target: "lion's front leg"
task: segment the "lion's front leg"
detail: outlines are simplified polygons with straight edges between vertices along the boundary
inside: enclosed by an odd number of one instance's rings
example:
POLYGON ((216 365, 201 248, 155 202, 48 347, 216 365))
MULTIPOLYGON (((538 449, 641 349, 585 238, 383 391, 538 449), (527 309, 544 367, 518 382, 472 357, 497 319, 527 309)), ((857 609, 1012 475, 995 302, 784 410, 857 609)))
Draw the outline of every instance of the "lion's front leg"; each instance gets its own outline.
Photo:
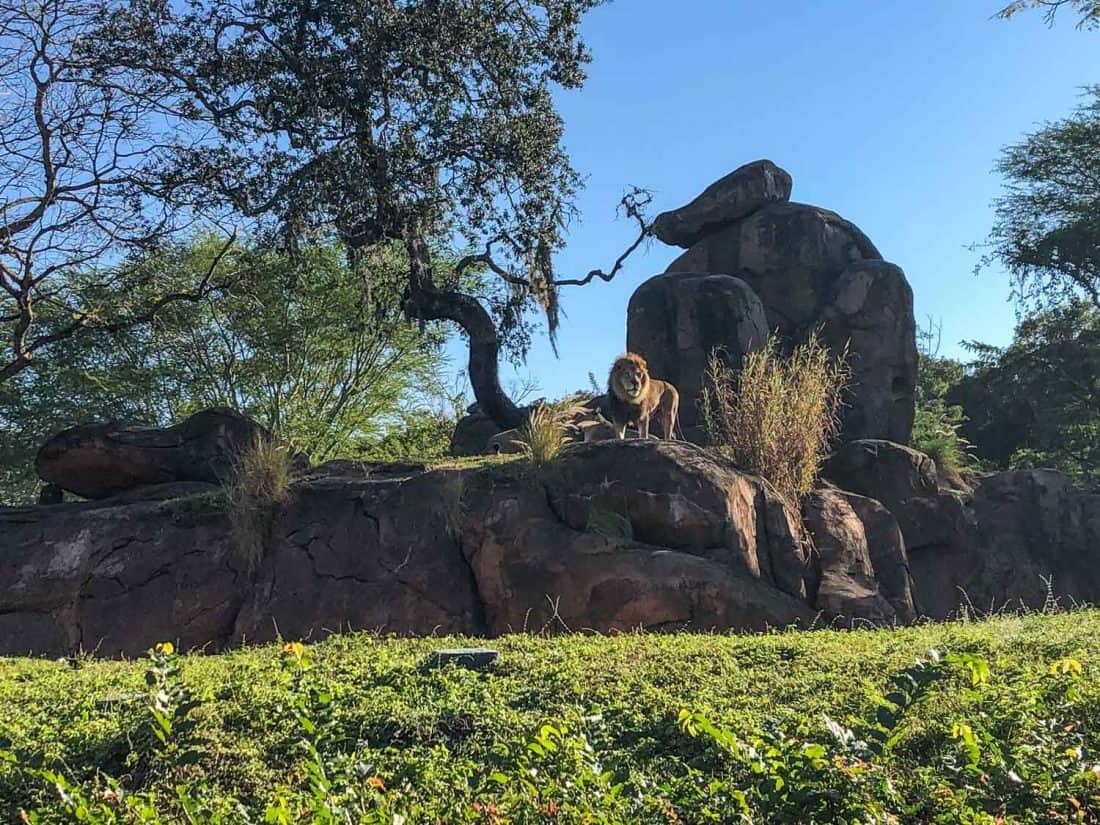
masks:
POLYGON ((643 418, 640 418, 638 422, 638 427, 639 437, 644 440, 648 440, 650 419, 647 417, 643 418))

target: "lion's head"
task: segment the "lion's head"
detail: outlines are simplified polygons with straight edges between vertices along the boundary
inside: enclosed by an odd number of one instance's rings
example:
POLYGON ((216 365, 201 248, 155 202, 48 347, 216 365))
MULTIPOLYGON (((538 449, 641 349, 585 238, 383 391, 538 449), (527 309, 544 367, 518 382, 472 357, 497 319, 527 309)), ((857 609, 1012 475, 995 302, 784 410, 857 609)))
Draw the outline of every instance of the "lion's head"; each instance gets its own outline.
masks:
POLYGON ((624 401, 634 402, 644 395, 650 380, 646 361, 643 357, 634 353, 627 353, 614 361, 609 378, 609 391, 624 401))

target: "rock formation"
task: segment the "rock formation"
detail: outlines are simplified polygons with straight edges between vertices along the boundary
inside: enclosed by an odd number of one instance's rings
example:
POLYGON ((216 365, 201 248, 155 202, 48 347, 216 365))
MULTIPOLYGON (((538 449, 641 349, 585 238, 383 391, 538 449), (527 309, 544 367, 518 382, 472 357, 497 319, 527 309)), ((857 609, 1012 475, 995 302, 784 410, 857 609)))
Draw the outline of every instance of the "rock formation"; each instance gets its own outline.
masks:
POLYGON ((139 486, 181 481, 222 482, 229 476, 235 457, 257 439, 270 437, 263 428, 231 409, 213 408, 196 413, 175 426, 164 428, 125 422, 113 422, 73 427, 54 436, 41 447, 35 461, 36 472, 42 480, 85 498, 104 498, 139 486))
POLYGON ((1013 472, 984 479, 972 495, 941 490, 927 456, 881 440, 844 444, 826 465, 827 484, 806 498, 801 514, 784 504, 770 486, 708 451, 685 442, 617 441, 576 446, 541 471, 524 461, 472 469, 430 471, 419 465, 334 461, 301 475, 288 504, 274 512, 259 564, 249 571, 231 531, 221 488, 200 480, 148 485, 102 500, 0 509, 0 654, 62 655, 82 648, 106 656, 137 655, 159 640, 212 649, 277 638, 311 638, 350 628, 402 634, 496 634, 525 630, 750 630, 828 622, 906 623, 921 615, 941 619, 965 605, 1042 607, 1051 594, 1095 603, 1100 597, 1100 496, 1071 489, 1062 475, 1049 471, 1013 472))
POLYGON ((711 185, 689 204, 679 209, 660 214, 653 224, 653 234, 666 244, 689 248, 708 235, 756 211, 767 203, 789 201, 793 181, 789 174, 767 159, 743 166, 711 185))
POLYGON ((681 393, 680 419, 682 427, 691 428, 700 422, 698 402, 710 353, 715 349, 730 366, 738 366, 746 354, 758 350, 767 340, 768 323, 763 305, 750 286, 739 278, 722 275, 676 273, 651 277, 636 290, 630 300, 628 314, 627 350, 646 356, 652 375, 671 381, 681 393))
POLYGON ((652 233, 665 242, 688 248, 662 275, 644 282, 632 297, 628 310, 627 347, 645 356, 654 367, 654 374, 681 387, 686 422, 692 421, 701 383, 700 367, 714 348, 728 350, 731 363, 762 344, 758 316, 762 307, 767 329, 777 331, 788 346, 801 342, 815 329, 835 352, 848 346, 853 388, 844 423, 845 438, 882 438, 907 444, 912 428, 917 360, 912 292, 900 268, 885 262, 873 243, 856 226, 827 209, 790 202, 790 176, 769 161, 758 161, 735 170, 684 207, 657 216, 652 233))

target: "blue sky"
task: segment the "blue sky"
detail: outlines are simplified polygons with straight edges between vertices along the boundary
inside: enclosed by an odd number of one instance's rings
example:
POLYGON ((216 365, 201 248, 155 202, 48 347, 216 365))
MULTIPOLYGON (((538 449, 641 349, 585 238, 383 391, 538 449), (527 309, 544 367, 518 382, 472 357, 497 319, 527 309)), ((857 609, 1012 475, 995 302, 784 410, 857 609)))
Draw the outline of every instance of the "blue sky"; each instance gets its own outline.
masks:
MULTIPOLYGON (((942 321, 943 355, 958 355, 963 338, 1003 345, 1010 339, 1015 317, 1006 278, 997 270, 971 274, 978 255, 965 247, 986 237, 1001 180, 992 170, 1000 149, 1043 123, 1070 113, 1086 83, 1100 83, 1100 33, 1078 32, 1068 12, 1050 29, 1034 11, 1006 22, 990 19, 1005 0, 796 0, 762 3, 749 0, 618 0, 591 13, 582 28, 595 57, 584 89, 559 95, 568 151, 587 184, 578 201, 580 215, 557 262, 562 276, 576 276, 594 267, 607 268, 633 237, 633 226, 615 216, 615 207, 627 185, 641 185, 654 191, 653 213, 682 205, 712 181, 744 163, 766 156, 790 172, 795 182, 791 199, 830 208, 863 228, 887 259, 903 267, 913 288, 918 321, 931 315, 942 321)), ((645 279, 662 271, 679 251, 656 242, 635 254, 613 282, 563 290, 558 360, 542 335, 518 372, 504 365, 504 383, 530 377, 551 397, 585 386, 590 369, 602 380, 611 361, 625 346, 625 314, 630 294, 645 279)), ((454 369, 465 368, 466 348, 457 339, 449 348, 454 369)))

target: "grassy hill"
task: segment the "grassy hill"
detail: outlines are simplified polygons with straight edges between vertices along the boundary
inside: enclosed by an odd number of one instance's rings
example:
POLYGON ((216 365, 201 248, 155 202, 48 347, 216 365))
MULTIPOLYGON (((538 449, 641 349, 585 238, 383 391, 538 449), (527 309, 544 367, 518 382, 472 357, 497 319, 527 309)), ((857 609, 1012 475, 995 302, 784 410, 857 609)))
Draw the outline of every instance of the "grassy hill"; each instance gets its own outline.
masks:
POLYGON ((337 637, 312 645, 277 645, 206 656, 161 652, 137 662, 0 660, 0 821, 65 822, 473 823, 934 822, 1099 822, 1100 805, 1100 610, 877 631, 816 631, 752 637, 727 635, 516 636, 492 641, 501 654, 489 672, 426 666, 432 649, 476 642, 456 639, 389 640, 365 634, 337 637))

